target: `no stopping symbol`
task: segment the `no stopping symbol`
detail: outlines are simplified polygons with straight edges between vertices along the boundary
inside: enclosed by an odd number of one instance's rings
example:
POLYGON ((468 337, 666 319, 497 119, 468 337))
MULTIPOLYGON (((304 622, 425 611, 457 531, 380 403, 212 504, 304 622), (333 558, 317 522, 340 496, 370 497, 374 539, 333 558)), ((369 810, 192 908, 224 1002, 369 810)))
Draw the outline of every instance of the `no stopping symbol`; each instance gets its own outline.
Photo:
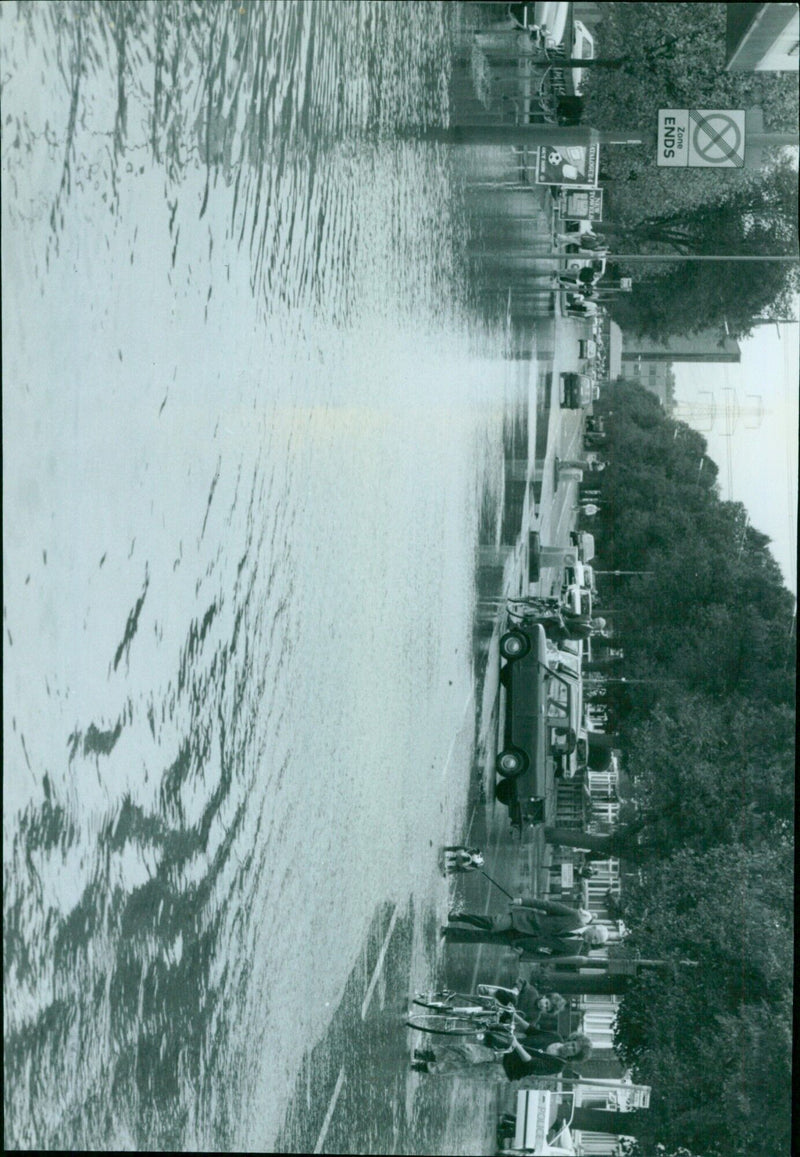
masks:
POLYGON ((719 166, 738 167, 744 164, 744 134, 742 125, 736 116, 724 111, 707 112, 692 109, 689 114, 692 124, 691 139, 690 164, 702 166, 719 166))

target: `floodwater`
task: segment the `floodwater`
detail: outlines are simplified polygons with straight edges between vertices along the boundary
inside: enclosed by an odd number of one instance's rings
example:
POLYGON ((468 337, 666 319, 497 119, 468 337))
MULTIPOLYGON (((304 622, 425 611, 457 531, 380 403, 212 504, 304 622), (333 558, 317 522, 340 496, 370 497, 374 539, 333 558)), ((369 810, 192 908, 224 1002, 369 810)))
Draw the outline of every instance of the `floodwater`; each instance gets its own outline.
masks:
POLYGON ((476 1091, 421 1091, 410 1075, 402 1012, 410 984, 431 979, 442 900, 436 852, 464 816, 475 724, 475 553, 488 493, 501 488, 503 422, 515 371, 502 358, 506 334, 474 319, 463 256, 468 233, 458 156, 413 136, 448 119, 447 90, 458 6, 432 3, 99 3, 3 4, 0 13, 2 86, 5 1146, 34 1148, 310 1149, 323 1130, 337 1151, 420 1151, 485 1143, 469 1132, 476 1091))

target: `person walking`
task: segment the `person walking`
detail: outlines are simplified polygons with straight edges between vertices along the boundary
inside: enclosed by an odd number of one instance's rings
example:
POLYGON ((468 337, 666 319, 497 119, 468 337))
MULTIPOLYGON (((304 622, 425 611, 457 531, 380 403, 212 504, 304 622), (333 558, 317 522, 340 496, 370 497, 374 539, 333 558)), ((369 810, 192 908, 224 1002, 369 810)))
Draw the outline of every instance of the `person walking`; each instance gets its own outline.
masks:
POLYGON ((570 1062, 578 1062, 588 1059, 592 1051, 591 1041, 584 1034, 573 1033, 565 1041, 553 1034, 557 1039, 549 1040, 542 1049, 515 1039, 510 1051, 504 1052, 479 1043, 467 1041, 436 1045, 427 1049, 415 1050, 411 1069, 430 1074, 456 1074, 487 1083, 502 1083, 519 1080, 527 1076, 568 1075, 573 1071, 568 1066, 570 1062))
POLYGON ((600 460, 596 457, 587 456, 586 458, 578 459, 561 459, 556 457, 556 463, 557 467, 564 467, 584 471, 601 471, 605 469, 606 463, 600 460))
POLYGON ((557 455, 555 461, 556 479, 577 480, 579 483, 583 482, 584 472, 601 470, 605 468, 605 463, 598 465, 586 459, 560 459, 557 455))
POLYGON ((443 929, 444 937, 451 942, 480 942, 500 944, 538 955, 571 955, 582 954, 605 943, 608 936, 607 929, 593 923, 594 915, 586 910, 573 908, 558 901, 541 900, 533 897, 512 899, 508 912, 490 916, 450 912, 448 925, 443 929))
POLYGON ((559 246, 577 245, 582 250, 586 251, 592 255, 607 252, 604 235, 595 233, 591 231, 563 233, 555 233, 555 243, 559 246))

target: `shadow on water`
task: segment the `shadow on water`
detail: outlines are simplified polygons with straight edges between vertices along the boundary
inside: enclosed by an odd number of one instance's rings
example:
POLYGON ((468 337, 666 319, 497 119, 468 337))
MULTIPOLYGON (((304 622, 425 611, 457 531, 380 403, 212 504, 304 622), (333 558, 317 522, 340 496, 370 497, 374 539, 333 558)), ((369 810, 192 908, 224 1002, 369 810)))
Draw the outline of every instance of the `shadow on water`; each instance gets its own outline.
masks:
POLYGON ((376 909, 360 957, 346 981, 344 993, 324 1037, 305 1054, 276 1147, 277 1152, 313 1152, 324 1129, 324 1151, 341 1153, 400 1152, 444 1152, 448 1115, 449 1082, 410 1078, 408 1036, 405 1024, 411 997, 410 960, 415 921, 423 924, 423 943, 434 945, 438 939, 438 916, 432 908, 418 911, 413 901, 397 920, 387 949, 383 949, 393 905, 383 904, 376 909), (373 984, 375 969, 380 966, 379 983, 373 984), (334 1113, 328 1114, 338 1088, 334 1113))

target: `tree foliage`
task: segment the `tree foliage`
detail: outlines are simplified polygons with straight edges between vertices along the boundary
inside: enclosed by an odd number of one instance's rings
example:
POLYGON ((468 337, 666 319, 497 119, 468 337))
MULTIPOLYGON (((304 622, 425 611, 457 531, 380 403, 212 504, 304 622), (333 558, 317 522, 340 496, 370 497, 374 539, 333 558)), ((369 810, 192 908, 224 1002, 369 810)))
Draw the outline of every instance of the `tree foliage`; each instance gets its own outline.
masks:
POLYGON ((601 604, 613 603, 614 645, 623 648, 624 698, 618 701, 620 741, 638 820, 618 830, 617 852, 637 864, 624 893, 625 954, 655 959, 689 959, 697 964, 668 973, 647 971, 622 997, 614 1042, 621 1058, 653 1092, 650 1111, 641 1114, 635 1157, 685 1149, 708 1157, 771 1157, 789 1152, 793 917, 792 828, 794 809, 795 715, 794 601, 769 550, 769 539, 751 526, 742 504, 719 500, 716 470, 701 435, 668 417, 654 397, 637 384, 618 382, 607 387, 600 405, 609 434, 597 527, 599 569, 643 572, 617 582, 612 599, 601 585, 601 604))
POLYGON ((777 834, 769 846, 716 848, 703 853, 683 850, 657 869, 646 868, 626 892, 626 919, 632 930, 625 950, 649 958, 680 957, 697 963, 679 967, 675 979, 667 973, 647 972, 622 1000, 616 1028, 616 1047, 623 1061, 633 1067, 638 1079, 654 1086, 650 1113, 643 1114, 638 1139, 642 1152, 653 1153, 655 1143, 681 1144, 710 1155, 788 1154, 791 1100, 791 1014, 793 882, 788 834, 777 834))
MULTIPOLYGON (((798 107, 796 78, 792 74, 732 72, 725 70, 725 4, 608 4, 597 30, 597 52, 601 57, 626 59, 620 69, 586 68, 584 122, 633 136, 641 131, 648 141, 655 132, 659 108, 762 108, 766 129, 797 131, 798 107)), ((603 150, 601 180, 606 191, 606 231, 612 235, 617 252, 675 255, 746 254, 797 254, 797 165, 774 149, 765 151, 764 168, 674 169, 657 167, 651 145, 609 147, 603 150)), ((754 320, 765 315, 784 316, 800 286, 797 263, 727 263, 722 277, 718 262, 668 262, 663 265, 620 264, 619 272, 635 276, 638 290, 630 296, 619 294, 610 308, 621 327, 660 338, 723 322, 734 337, 749 334, 754 320)))

